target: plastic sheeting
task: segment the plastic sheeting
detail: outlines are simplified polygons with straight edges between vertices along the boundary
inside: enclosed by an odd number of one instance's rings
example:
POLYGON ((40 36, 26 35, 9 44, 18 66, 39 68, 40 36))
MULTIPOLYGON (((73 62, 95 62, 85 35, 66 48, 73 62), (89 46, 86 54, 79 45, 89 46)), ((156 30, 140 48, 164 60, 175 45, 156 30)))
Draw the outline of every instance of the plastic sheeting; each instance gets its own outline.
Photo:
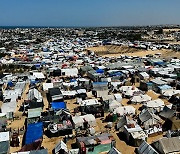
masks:
POLYGON ((26 134, 25 139, 25 144, 30 144, 41 138, 42 138, 43 134, 43 123, 41 122, 37 123, 31 124, 28 125, 26 134))
POLYGON ((51 106, 53 109, 53 110, 66 109, 66 103, 64 102, 53 102, 52 101, 51 106))

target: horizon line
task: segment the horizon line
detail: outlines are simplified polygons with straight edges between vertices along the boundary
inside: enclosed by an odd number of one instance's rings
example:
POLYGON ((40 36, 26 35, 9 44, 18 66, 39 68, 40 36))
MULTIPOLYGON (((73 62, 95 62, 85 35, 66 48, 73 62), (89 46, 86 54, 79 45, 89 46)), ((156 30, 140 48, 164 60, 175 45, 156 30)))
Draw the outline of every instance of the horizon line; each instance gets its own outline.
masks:
POLYGON ((103 28, 118 27, 146 27, 161 26, 180 26, 180 24, 156 24, 158 25, 153 24, 151 25, 125 25, 117 26, 117 25, 115 26, 111 25, 107 26, 109 25, 105 26, 44 26, 40 25, 42 26, 36 25, 7 25, 1 26, 0 24, 0 28, 5 28, 9 27, 14 28, 24 28, 22 27, 27 28, 34 28, 32 27, 39 28, 103 28))

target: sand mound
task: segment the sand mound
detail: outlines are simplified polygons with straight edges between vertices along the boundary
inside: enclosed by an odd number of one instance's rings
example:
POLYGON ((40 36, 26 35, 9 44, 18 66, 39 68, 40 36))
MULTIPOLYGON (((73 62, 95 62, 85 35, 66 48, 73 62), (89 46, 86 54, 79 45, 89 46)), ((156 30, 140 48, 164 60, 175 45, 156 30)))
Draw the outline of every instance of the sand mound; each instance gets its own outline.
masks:
POLYGON ((180 58, 180 52, 176 52, 168 49, 157 50, 151 51, 153 50, 146 50, 142 49, 130 48, 126 46, 107 45, 105 46, 101 46, 88 48, 87 50, 94 51, 97 55, 102 56, 115 57, 119 56, 123 54, 123 55, 132 56, 138 56, 142 57, 147 55, 150 54, 154 55, 158 53, 161 53, 161 57, 164 58, 168 58, 175 57, 180 58))
POLYGON ((142 50, 140 49, 130 48, 126 46, 122 46, 110 45, 105 45, 107 46, 103 46, 88 48, 88 50, 94 51, 96 54, 101 55, 109 54, 113 54, 122 53, 120 54, 128 53, 132 53, 137 52, 142 50))

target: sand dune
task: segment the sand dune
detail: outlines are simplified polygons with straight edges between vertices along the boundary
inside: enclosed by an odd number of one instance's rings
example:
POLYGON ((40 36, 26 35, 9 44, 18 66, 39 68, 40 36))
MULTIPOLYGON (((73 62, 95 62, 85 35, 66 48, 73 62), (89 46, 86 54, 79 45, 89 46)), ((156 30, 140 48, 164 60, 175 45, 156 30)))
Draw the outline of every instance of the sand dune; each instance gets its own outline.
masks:
POLYGON ((88 48, 87 50, 94 51, 97 55, 101 56, 116 57, 121 55, 134 56, 138 56, 143 57, 149 54, 155 55, 157 53, 161 53, 161 57, 166 58, 176 57, 180 58, 180 52, 176 52, 168 49, 154 50, 155 51, 150 50, 146 50, 133 48, 130 48, 126 46, 106 45, 108 46, 101 46, 88 48))

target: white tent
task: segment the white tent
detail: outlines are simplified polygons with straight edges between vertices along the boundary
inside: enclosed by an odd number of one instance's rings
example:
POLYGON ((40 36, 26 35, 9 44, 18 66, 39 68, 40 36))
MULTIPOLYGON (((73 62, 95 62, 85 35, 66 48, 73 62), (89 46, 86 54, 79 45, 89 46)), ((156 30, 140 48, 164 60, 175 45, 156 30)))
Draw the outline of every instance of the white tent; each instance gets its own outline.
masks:
POLYGON ((120 103, 115 100, 113 100, 109 105, 109 110, 112 111, 113 111, 117 108, 122 106, 120 103))
POLYGON ((87 100, 83 100, 80 105, 83 106, 97 105, 100 105, 100 101, 99 103, 97 99, 89 99, 87 100))
POLYGON ((43 98, 41 94, 38 90, 34 88, 35 89, 30 89, 28 93, 28 98, 26 99, 31 100, 36 99, 38 103, 39 102, 42 102, 43 100, 43 98))
POLYGON ((14 113, 16 109, 17 104, 15 103, 17 102, 10 102, 6 103, 3 103, 1 107, 1 111, 2 113, 6 113, 6 114, 10 112, 13 112, 14 113))
POLYGON ((169 89, 165 91, 162 93, 163 96, 170 97, 177 94, 180 94, 180 90, 169 89))
POLYGON ((136 109, 132 106, 122 106, 124 107, 119 107, 115 109, 113 113, 116 114, 120 114, 122 116, 123 115, 130 114, 135 115, 135 113, 136 109))
POLYGON ((75 96, 77 94, 75 90, 71 90, 73 91, 61 91, 62 95, 65 96, 75 96))
POLYGON ((95 116, 91 114, 88 114, 81 117, 86 121, 87 121, 90 126, 90 127, 95 126, 96 126, 96 121, 95 116))
POLYGON ((76 116, 72 117, 73 122, 75 126, 75 128, 83 127, 83 123, 84 121, 82 117, 83 116, 76 116))
POLYGON ((47 91, 49 88, 53 88, 53 83, 43 83, 43 91, 47 91))
POLYGON ((83 124, 86 120, 90 126, 91 127, 96 125, 96 120, 94 116, 95 115, 89 114, 81 116, 76 116, 72 117, 73 122, 75 126, 75 128, 83 127, 83 124))
POLYGON ((139 73, 140 80, 141 79, 149 79, 149 74, 146 73, 146 72, 143 72, 139 73))
POLYGON ((114 94, 114 96, 117 102, 121 102, 122 101, 122 97, 121 94, 114 94))
POLYGON ((144 95, 134 96, 131 98, 131 102, 136 103, 141 103, 146 102, 151 100, 151 97, 146 94, 144 95))
POLYGON ((149 101, 143 104, 148 108, 153 108, 159 110, 159 111, 162 110, 165 105, 163 101, 161 99, 157 99, 155 100, 149 101))
POLYGON ((138 92, 140 90, 134 86, 122 86, 120 89, 120 90, 124 95, 129 97, 133 96, 134 91, 135 92, 138 92))
POLYGON ((38 79, 45 79, 45 77, 43 73, 41 72, 33 72, 33 76, 38 79))
POLYGON ((76 68, 72 68, 70 69, 61 69, 61 72, 63 76, 67 76, 71 77, 75 76, 76 78, 78 75, 78 69, 76 68))
POLYGON ((10 137, 10 136, 9 132, 0 132, 0 142, 9 141, 10 137))

